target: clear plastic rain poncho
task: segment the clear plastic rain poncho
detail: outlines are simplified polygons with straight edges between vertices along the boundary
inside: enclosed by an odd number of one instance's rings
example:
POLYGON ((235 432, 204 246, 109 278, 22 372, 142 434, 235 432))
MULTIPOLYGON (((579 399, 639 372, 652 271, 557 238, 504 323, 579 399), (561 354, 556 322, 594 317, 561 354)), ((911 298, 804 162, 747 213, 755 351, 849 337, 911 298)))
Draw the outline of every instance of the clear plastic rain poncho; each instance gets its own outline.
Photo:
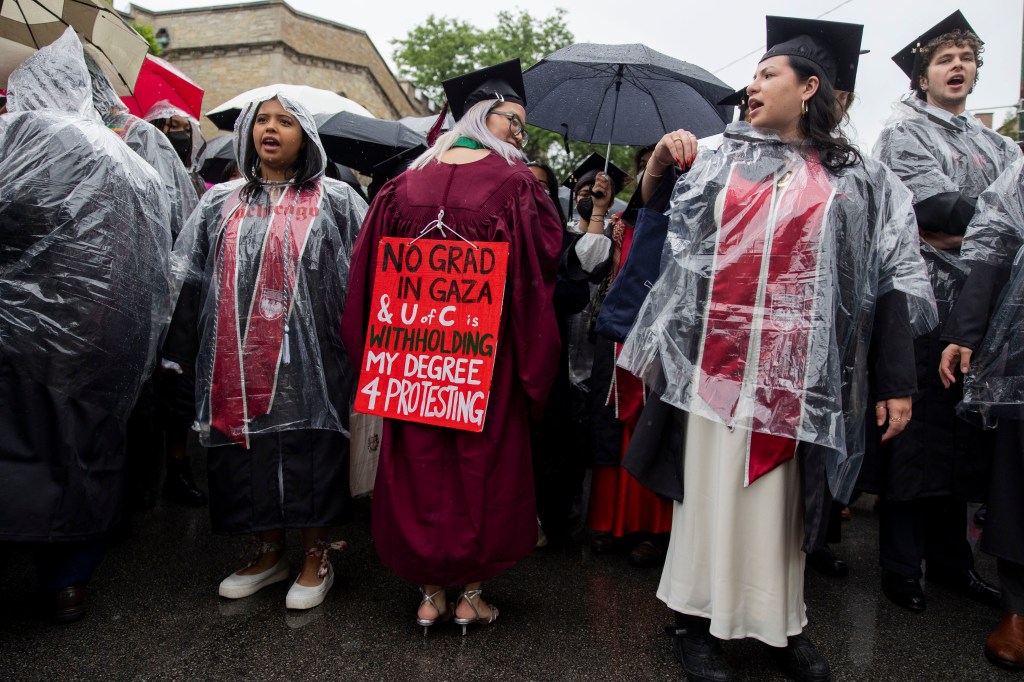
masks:
POLYGON ((259 181, 247 156, 253 152, 252 128, 260 103, 252 103, 236 121, 233 145, 244 178, 210 188, 175 245, 172 268, 182 291, 173 325, 183 324, 198 332, 199 344, 196 357, 168 357, 196 365, 197 427, 203 445, 249 444, 249 436, 293 429, 324 429, 347 432, 348 404, 356 375, 340 341, 340 326, 349 272, 351 250, 367 208, 365 202, 347 185, 322 176, 327 160, 312 117, 305 108, 283 96, 277 97, 284 108, 296 118, 307 137, 306 153, 315 154, 319 176, 299 189, 291 184, 261 184, 249 200, 241 195, 246 181, 259 181), (182 314, 189 306, 189 296, 196 301, 193 315, 182 314))
POLYGON ((1020 159, 1005 170, 980 198, 974 218, 970 224, 962 246, 962 258, 968 266, 981 263, 1000 269, 1010 269, 1010 277, 989 322, 984 340, 972 356, 970 370, 965 381, 962 407, 986 416, 1024 419, 1024 294, 1024 159, 1020 159))
POLYGON ((202 196, 206 190, 206 185, 200 174, 203 157, 206 147, 206 140, 202 132, 200 122, 187 112, 166 100, 162 100, 153 105, 145 115, 143 119, 152 124, 156 121, 169 118, 173 116, 178 116, 188 121, 190 128, 190 135, 191 147, 188 161, 185 165, 198 196, 202 196))
POLYGON ((191 178, 171 144, 162 132, 142 119, 128 112, 127 108, 116 93, 113 86, 97 62, 86 54, 86 61, 92 81, 92 103, 106 126, 112 130, 135 152, 151 165, 162 180, 170 208, 169 225, 172 236, 176 238, 191 213, 198 203, 198 194, 191 178))
POLYGON ((9 78, 8 113, 0 118, 0 354, 38 382, 126 418, 156 358, 156 348, 170 312, 168 269, 171 238, 167 228, 168 208, 155 172, 108 131, 91 107, 90 82, 78 36, 70 29, 59 39, 27 59, 9 78))
MULTIPOLYGON (((939 194, 957 193, 973 199, 979 196, 999 174, 1002 170, 1019 157, 1019 151, 1013 142, 986 127, 972 116, 954 117, 951 122, 929 111, 924 102, 911 91, 894 105, 894 112, 880 135, 873 151, 875 157, 892 170, 911 191, 915 205, 939 194)), ((944 323, 962 288, 968 270, 955 250, 939 250, 922 241, 922 254, 928 266, 938 308, 940 325, 944 323)))
POLYGON ((866 363, 876 299, 893 290, 906 292, 912 325, 919 334, 936 325, 936 314, 927 273, 920 255, 910 194, 888 170, 871 160, 833 176, 770 133, 739 122, 730 125, 720 150, 700 152, 691 170, 679 180, 674 190, 660 276, 648 296, 620 355, 619 364, 662 392, 662 399, 679 408, 726 425, 784 437, 826 448, 830 486, 837 498, 848 495, 849 471, 855 471, 864 449, 864 415, 868 402, 866 363))
POLYGON ((872 154, 894 172, 912 193, 915 204, 942 193, 955 192, 973 198, 979 196, 1003 170, 1021 155, 1013 142, 986 127, 972 116, 955 117, 951 123, 926 110, 925 103, 911 91, 894 105, 894 111, 879 137, 872 154))

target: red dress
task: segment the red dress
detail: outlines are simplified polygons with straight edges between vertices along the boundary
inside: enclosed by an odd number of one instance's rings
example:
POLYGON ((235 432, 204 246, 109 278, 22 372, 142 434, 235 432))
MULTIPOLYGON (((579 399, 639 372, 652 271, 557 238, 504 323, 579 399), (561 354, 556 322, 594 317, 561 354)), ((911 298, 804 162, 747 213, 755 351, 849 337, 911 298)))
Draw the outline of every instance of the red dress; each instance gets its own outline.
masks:
MULTIPOLYGON (((422 584, 460 585, 488 579, 514 565, 530 553, 538 537, 529 433, 530 415, 539 419, 558 368, 560 342, 553 306, 553 291, 563 232, 550 199, 522 162, 511 166, 497 154, 491 154, 478 162, 459 165, 432 162, 423 169, 407 171, 384 186, 371 206, 353 252, 348 297, 342 322, 342 337, 351 358, 361 358, 373 284, 378 242, 384 236, 414 237, 445 208, 445 221, 468 240, 508 242, 510 253, 491 393, 483 431, 476 433, 385 418, 372 507, 372 532, 381 561, 399 577, 422 584)), ((435 230, 429 239, 443 238, 435 230)))
MULTIPOLYGON (((621 466, 597 466, 593 468, 587 527, 619 537, 639 532, 658 534, 670 532, 672 522, 672 504, 644 487, 621 466)), ((623 423, 620 459, 625 453, 643 407, 645 387, 634 375, 616 366, 614 370, 614 381, 609 398, 616 406, 616 416, 623 423)), ((627 224, 625 231, 619 263, 623 264, 627 257, 635 229, 627 224)), ((615 344, 616 356, 621 348, 621 344, 615 344)))

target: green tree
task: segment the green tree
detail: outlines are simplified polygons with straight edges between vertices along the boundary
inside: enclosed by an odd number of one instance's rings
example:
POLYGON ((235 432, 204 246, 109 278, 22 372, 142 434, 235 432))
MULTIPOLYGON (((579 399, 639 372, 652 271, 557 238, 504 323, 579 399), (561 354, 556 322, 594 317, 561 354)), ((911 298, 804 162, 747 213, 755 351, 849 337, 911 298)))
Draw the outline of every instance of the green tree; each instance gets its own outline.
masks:
POLYGON ((162 53, 162 50, 159 44, 156 40, 153 28, 151 25, 139 23, 130 23, 131 27, 145 39, 149 45, 149 53, 159 57, 162 53))
MULTIPOLYGON (((413 28, 405 38, 393 40, 393 57, 399 69, 399 74, 411 82, 439 108, 445 101, 441 81, 467 72, 517 57, 522 61, 523 68, 527 69, 545 56, 574 42, 574 37, 565 22, 566 10, 557 7, 552 15, 537 20, 526 10, 498 11, 495 28, 483 30, 465 21, 431 15, 420 25, 413 28)), ((606 152, 605 146, 570 141, 568 154, 560 134, 528 125, 530 139, 525 150, 529 158, 549 163, 559 177, 566 177, 575 165, 593 151, 606 152)), ((612 161, 631 174, 635 148, 617 146, 612 149, 612 161)))
POLYGON ((1021 139, 1018 135, 1018 116, 1016 112, 1010 112, 1002 124, 997 130, 997 132, 1008 137, 1015 140, 1021 139))

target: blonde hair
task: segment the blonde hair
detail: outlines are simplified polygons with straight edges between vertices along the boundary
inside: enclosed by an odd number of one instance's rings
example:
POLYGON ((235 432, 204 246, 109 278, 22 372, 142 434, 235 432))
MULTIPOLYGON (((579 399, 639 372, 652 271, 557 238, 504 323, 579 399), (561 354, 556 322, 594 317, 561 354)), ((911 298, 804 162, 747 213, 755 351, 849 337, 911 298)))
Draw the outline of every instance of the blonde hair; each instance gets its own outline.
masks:
POLYGON ((516 160, 525 161, 525 154, 515 146, 501 140, 492 134, 486 124, 487 117, 492 108, 502 102, 498 100, 485 100, 474 105, 464 113, 463 117, 456 122, 452 129, 438 138, 433 146, 418 157, 410 164, 409 170, 419 170, 432 161, 440 162, 441 156, 450 149, 459 138, 464 136, 474 140, 503 157, 509 165, 514 165, 516 160))

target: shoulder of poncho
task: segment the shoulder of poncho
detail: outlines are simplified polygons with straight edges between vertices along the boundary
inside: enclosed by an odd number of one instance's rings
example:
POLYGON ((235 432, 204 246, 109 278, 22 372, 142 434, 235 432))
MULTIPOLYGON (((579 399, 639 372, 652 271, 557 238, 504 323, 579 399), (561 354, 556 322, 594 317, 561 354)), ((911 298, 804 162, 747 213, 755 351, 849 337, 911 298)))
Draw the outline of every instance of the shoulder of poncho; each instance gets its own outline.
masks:
POLYGON ((244 184, 244 180, 240 179, 236 179, 228 182, 220 183, 213 185, 204 193, 199 202, 199 207, 203 210, 214 208, 219 211, 223 209, 223 204, 229 199, 233 192, 244 184))
POLYGON ((1006 151, 1017 150, 1018 155, 1021 153, 1017 145, 1018 144, 1008 137, 1003 135, 996 131, 991 129, 986 126, 982 125, 981 132, 985 137, 989 138, 992 142, 1006 151))
POLYGON ((320 181, 324 196, 329 197, 333 200, 357 205, 365 200, 349 185, 345 182, 321 176, 320 181))

